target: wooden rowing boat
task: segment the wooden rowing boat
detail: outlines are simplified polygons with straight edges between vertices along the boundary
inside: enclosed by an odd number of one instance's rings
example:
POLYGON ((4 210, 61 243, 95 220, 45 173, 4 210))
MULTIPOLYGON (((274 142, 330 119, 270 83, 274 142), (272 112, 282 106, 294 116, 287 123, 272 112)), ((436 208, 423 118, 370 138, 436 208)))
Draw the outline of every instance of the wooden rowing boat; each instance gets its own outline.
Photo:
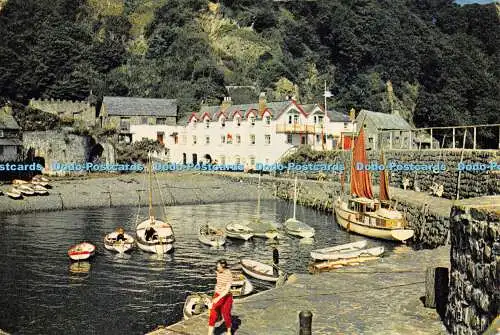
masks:
POLYGON ((27 181, 22 180, 18 179, 14 179, 12 182, 13 185, 20 185, 29 184, 29 182, 27 181))
POLYGON ((95 252, 96 247, 92 244, 87 242, 83 242, 73 246, 68 249, 68 255, 70 259, 78 261, 87 259, 93 256, 95 252))
POLYGON ((349 259, 345 259, 333 261, 316 262, 309 265, 308 269, 310 273, 317 273, 336 269, 341 268, 347 266, 355 266, 365 262, 375 260, 381 258, 374 256, 367 257, 360 257, 349 259))
POLYGON ((248 240, 254 236, 253 230, 247 226, 241 224, 235 223, 231 223, 227 225, 226 225, 225 229, 226 233, 226 236, 230 238, 239 239, 247 241, 248 240))
POLYGON ((319 260, 333 260, 348 259, 365 256, 378 256, 382 255, 384 251, 384 247, 376 247, 365 249, 360 249, 339 251, 327 252, 325 253, 312 251, 310 254, 312 259, 319 260))
POLYGON ((46 188, 40 185, 36 184, 32 185, 34 186, 31 186, 35 193, 39 195, 48 195, 49 192, 48 191, 46 188))
POLYGON ((10 190, 5 192, 6 195, 13 199, 19 200, 17 199, 22 199, 23 197, 21 192, 15 188, 11 188, 10 190))
POLYGON ((314 251, 312 252, 325 253, 340 251, 356 250, 360 249, 365 248, 367 244, 367 240, 363 240, 355 242, 325 248, 312 250, 314 251))
POLYGON ((242 270, 247 274, 252 277, 265 281, 276 282, 283 273, 284 272, 280 270, 276 273, 273 266, 262 263, 254 260, 246 259, 241 259, 242 270))
POLYGON ((183 315, 185 321, 194 316, 201 314, 207 310, 208 310, 208 305, 211 299, 207 294, 199 292, 200 293, 194 293, 189 295, 186 299, 183 309, 183 315))
POLYGON ((135 245, 135 239, 130 235, 126 233, 120 229, 116 229, 118 230, 104 236, 104 246, 107 250, 114 251, 121 253, 127 252, 132 249, 135 245), (124 239, 117 240, 118 234, 123 234, 124 239))
POLYGON ((17 190, 18 190, 24 195, 29 195, 27 196, 35 195, 35 191, 30 187, 26 185, 19 185, 18 187, 17 185, 17 190))
POLYGON ((223 230, 214 228, 209 225, 205 225, 201 227, 200 226, 199 234, 198 238, 201 243, 214 247, 219 247, 224 245, 226 241, 226 236, 223 230))

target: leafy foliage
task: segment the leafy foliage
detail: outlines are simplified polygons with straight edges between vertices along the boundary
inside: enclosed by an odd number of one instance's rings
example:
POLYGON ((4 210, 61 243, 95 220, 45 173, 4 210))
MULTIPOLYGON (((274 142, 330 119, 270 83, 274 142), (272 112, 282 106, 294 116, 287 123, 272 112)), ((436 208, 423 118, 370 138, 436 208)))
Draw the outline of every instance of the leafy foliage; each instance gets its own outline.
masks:
POLYGON ((118 145, 116 148, 117 157, 116 159, 118 163, 133 163, 137 162, 146 163, 148 159, 148 152, 156 151, 158 152, 162 150, 163 146, 156 141, 147 139, 140 140, 142 141, 135 142, 130 145, 118 145))

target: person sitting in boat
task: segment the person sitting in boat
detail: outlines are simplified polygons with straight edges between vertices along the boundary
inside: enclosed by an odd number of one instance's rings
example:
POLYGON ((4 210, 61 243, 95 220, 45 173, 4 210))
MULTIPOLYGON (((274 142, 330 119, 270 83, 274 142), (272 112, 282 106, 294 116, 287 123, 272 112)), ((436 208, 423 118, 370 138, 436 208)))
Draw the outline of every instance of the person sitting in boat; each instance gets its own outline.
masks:
POLYGON ((120 227, 115 231, 117 232, 116 241, 124 241, 126 240, 124 234, 124 229, 120 227))
POLYGON ((145 233, 145 237, 146 241, 150 241, 153 240, 158 239, 158 236, 156 230, 152 227, 151 227, 147 229, 145 233))

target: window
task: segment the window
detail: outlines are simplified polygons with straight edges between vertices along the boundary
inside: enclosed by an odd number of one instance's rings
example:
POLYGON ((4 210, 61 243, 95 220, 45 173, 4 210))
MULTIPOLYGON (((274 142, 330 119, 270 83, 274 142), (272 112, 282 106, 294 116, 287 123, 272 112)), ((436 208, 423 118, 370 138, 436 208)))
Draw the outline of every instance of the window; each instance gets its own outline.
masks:
POLYGON ((293 123, 295 124, 299 123, 299 116, 298 115, 294 115, 293 118, 293 123))
POLYGON ((4 137, 4 133, 3 130, 0 130, 0 138, 3 137, 4 137))
POLYGON ((301 136, 301 145, 305 145, 306 143, 306 137, 305 136, 301 136))
POLYGON ((162 146, 164 143, 164 132, 157 132, 157 140, 162 146))
POLYGON ((225 135, 222 135, 221 138, 221 142, 222 144, 226 142, 226 138, 225 135))
POLYGON ((220 157, 220 164, 226 164, 225 156, 223 155, 221 156, 220 157))
POLYGON ((318 116, 318 124, 322 124, 323 122, 323 116, 318 116))
POLYGON ((288 124, 292 124, 293 116, 292 115, 288 115, 288 124))
POLYGON ((241 163, 241 159, 240 156, 236 156, 235 159, 235 164, 240 164, 241 163))
POLYGON ((253 127, 255 124, 255 118, 256 117, 252 116, 248 119, 250 119, 250 122, 253 127))
POLYGON ((269 164, 269 160, 270 161, 267 157, 265 160, 266 165, 267 164, 269 164))
POLYGON ((148 118, 144 116, 142 116, 141 119, 141 124, 148 124, 148 118))
POLYGON ((195 119, 193 119, 192 124, 193 128, 196 128, 197 122, 197 120, 195 119))
POLYGON ((252 134, 250 136, 250 144, 255 145, 256 141, 255 136, 256 135, 252 134))
POLYGON ((271 142, 271 136, 269 135, 265 135, 265 144, 269 145, 271 142))
POLYGON ((158 125, 165 125, 167 123, 167 119, 165 118, 157 118, 156 123, 158 125))
POLYGON ((316 143, 319 143, 320 141, 320 136, 318 133, 316 136, 316 143))
POLYGON ((241 119, 242 118, 238 117, 236 119, 237 126, 240 126, 241 124, 241 119))
POLYGON ((253 166, 255 165, 255 157, 254 156, 250 156, 249 158, 250 162, 250 165, 253 166))
POLYGON ((369 143, 373 143, 373 138, 371 137, 369 137, 368 140, 369 143))
POLYGON ((205 144, 210 144, 210 136, 206 136, 205 139, 205 144))
POLYGON ((269 117, 271 116, 266 116, 265 119, 265 123, 266 125, 270 125, 271 118, 269 117))
POLYGON ((221 127, 225 127, 225 118, 221 118, 221 127))
MULTIPOLYGON (((348 123, 346 122, 344 122, 344 129, 347 129, 348 127, 348 123)), ((364 125, 365 127, 367 126, 365 125, 364 125)))
POLYGON ((178 144, 178 135, 175 135, 174 138, 174 144, 178 144))
POLYGON ((236 140, 236 144, 240 144, 241 142, 241 136, 240 135, 236 135, 236 139, 234 140, 236 140))
POLYGON ((192 136, 193 143, 194 145, 197 144, 197 137, 196 136, 192 136))
POLYGON ((287 134, 287 142, 285 143, 290 144, 292 144, 292 138, 293 140, 292 134, 287 134))
POLYGON ((205 122, 206 128, 209 128, 210 124, 210 120, 208 119, 206 119, 205 122))

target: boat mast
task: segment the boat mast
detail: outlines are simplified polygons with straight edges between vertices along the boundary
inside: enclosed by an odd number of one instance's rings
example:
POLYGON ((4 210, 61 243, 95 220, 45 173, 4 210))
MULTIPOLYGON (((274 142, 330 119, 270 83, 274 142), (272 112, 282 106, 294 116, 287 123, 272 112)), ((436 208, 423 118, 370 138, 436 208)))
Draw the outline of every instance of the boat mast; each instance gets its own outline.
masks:
POLYGON ((294 192, 294 199, 293 216, 294 221, 296 218, 296 210, 297 194, 297 176, 295 177, 294 192))
POLYGON ((148 153, 148 157, 149 173, 149 186, 148 190, 149 196, 149 217, 152 217, 153 213, 152 202, 152 170, 151 157, 151 153, 148 153))

